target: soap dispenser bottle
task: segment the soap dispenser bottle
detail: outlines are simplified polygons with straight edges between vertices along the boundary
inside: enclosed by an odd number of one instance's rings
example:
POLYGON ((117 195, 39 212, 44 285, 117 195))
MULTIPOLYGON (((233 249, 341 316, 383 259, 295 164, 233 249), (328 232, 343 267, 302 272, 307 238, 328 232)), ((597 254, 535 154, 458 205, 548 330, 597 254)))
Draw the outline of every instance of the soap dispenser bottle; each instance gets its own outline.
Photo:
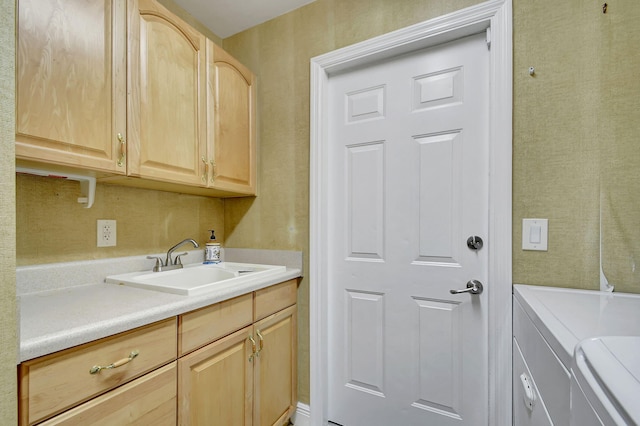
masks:
POLYGON ((209 230, 211 233, 209 242, 206 243, 205 252, 205 259, 204 264, 215 264, 221 262, 220 255, 220 250, 221 246, 219 242, 217 242, 215 237, 214 230, 209 230))

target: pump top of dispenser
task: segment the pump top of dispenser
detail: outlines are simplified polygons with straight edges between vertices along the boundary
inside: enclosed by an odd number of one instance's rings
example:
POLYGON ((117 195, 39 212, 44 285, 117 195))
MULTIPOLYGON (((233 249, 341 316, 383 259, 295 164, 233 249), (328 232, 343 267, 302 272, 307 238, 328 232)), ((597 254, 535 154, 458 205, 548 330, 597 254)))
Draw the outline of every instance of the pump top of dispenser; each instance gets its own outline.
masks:
POLYGON ((215 241, 216 239, 214 232, 216 232, 212 229, 208 231, 211 233, 210 237, 210 241, 215 241))

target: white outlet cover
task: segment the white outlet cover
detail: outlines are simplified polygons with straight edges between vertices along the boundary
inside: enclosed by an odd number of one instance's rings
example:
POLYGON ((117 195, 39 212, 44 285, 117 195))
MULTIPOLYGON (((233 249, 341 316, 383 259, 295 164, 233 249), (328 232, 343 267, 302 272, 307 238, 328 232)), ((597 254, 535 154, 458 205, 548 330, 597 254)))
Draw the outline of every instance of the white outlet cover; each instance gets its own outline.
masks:
POLYGON ((111 247, 116 246, 116 220, 97 220, 97 247, 111 247))

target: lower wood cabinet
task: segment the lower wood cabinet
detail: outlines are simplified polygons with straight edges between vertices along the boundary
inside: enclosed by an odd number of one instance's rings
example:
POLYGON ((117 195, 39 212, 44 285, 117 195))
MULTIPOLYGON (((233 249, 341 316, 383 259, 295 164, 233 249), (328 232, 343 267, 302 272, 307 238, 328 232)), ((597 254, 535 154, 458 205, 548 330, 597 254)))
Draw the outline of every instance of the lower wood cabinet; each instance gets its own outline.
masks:
POLYGON ((255 334, 258 338, 258 348, 259 352, 254 359, 254 402, 253 425, 269 426, 285 424, 294 412, 296 403, 297 372, 296 355, 297 347, 296 306, 293 306, 257 322, 254 327, 255 334))
POLYGON ((19 366, 20 386, 19 415, 22 426, 35 424, 87 401, 171 362, 176 359, 177 347, 177 328, 176 317, 169 319, 32 360, 24 362, 19 366))
POLYGON ((252 356, 252 345, 249 338, 252 327, 250 326, 206 346, 181 358, 178 362, 179 375, 178 398, 178 425, 209 425, 213 424, 245 426, 252 426, 252 408, 253 366, 250 360, 252 356))
POLYGON ((254 297, 254 315, 270 311, 270 315, 221 339, 216 340, 197 350, 178 359, 178 424, 183 426, 190 425, 200 425, 269 426, 286 424, 293 413, 297 399, 296 393, 297 381, 296 370, 297 337, 295 295, 296 281, 292 280, 257 292, 254 297))
POLYGON ((294 411, 297 399, 296 356, 297 352, 296 303, 297 283, 294 279, 178 316, 123 333, 22 363, 18 366, 19 378, 19 411, 20 425, 175 425, 273 426, 287 424, 294 411))

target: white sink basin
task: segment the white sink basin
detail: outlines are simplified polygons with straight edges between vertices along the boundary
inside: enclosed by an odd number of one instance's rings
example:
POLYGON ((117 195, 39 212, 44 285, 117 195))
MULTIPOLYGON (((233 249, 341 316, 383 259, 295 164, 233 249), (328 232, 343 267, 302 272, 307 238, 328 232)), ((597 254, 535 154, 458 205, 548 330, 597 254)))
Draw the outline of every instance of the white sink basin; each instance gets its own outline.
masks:
POLYGON ((218 289, 265 278, 286 271, 286 266, 250 264, 225 262, 217 264, 199 264, 187 265, 183 268, 159 272, 144 271, 108 276, 105 281, 111 283, 183 295, 195 295, 218 289))

